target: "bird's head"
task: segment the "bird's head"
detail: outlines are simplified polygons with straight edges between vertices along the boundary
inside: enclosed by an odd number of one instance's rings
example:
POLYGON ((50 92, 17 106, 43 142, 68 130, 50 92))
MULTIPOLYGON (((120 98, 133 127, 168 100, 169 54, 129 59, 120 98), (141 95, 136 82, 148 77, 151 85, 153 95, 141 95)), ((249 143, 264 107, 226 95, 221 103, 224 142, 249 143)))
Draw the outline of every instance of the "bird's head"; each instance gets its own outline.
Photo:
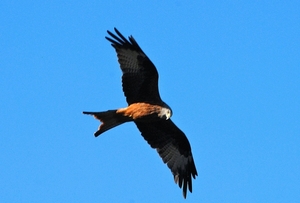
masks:
POLYGON ((162 107, 160 114, 159 112, 159 117, 166 120, 170 119, 172 115, 172 110, 170 108, 162 107))

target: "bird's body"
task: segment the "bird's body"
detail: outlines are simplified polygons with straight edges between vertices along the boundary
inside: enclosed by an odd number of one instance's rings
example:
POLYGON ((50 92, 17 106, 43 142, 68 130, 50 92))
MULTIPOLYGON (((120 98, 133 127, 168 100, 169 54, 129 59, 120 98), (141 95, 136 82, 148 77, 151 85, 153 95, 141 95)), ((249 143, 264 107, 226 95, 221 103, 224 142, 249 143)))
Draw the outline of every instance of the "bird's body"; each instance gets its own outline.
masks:
POLYGON ((127 107, 114 110, 110 110, 102 112, 82 112, 91 115, 102 122, 95 134, 96 137, 102 133, 110 129, 126 122, 134 122, 144 138, 149 143, 151 147, 156 149, 163 160, 168 166, 173 173, 175 182, 181 187, 183 186, 183 194, 185 198, 187 189, 192 193, 192 176, 194 179, 197 175, 197 171, 193 159, 190 145, 185 135, 171 120, 172 110, 166 103, 161 100, 158 89, 158 72, 153 64, 141 49, 132 36, 129 37, 129 41, 116 29, 117 36, 109 31, 107 32, 113 39, 106 37, 107 40, 111 42, 117 53, 118 59, 123 73, 122 78, 123 89, 128 105, 127 107))
POLYGON ((98 136, 104 132, 110 129, 126 122, 132 121, 141 122, 146 122, 146 123, 158 121, 163 119, 166 120, 170 118, 171 114, 171 110, 161 106, 153 104, 147 103, 137 102, 139 103, 134 103, 128 106, 129 107, 122 108, 115 110, 110 110, 103 112, 82 112, 85 114, 89 114, 94 116, 94 117, 102 122, 97 132, 95 132, 95 136, 97 137, 98 136))

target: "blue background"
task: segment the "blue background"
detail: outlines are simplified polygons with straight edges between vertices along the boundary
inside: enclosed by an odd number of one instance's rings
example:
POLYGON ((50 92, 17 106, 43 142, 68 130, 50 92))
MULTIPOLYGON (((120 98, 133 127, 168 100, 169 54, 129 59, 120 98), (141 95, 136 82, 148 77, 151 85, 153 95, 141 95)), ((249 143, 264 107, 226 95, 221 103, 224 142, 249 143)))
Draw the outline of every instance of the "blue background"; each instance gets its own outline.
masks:
POLYGON ((0 95, 1 99, 0 150, 0 202, 201 202, 300 202, 300 197, 300 33, 300 1, 185 1, 117 1, 113 0, 107 1, 13 1, 1 0, 0 5, 0 95), (121 73, 114 50, 104 38, 108 29, 112 31, 115 26, 127 37, 132 34, 144 51, 157 67, 160 75, 159 85, 162 99, 173 108, 172 120, 185 132, 191 144, 199 176, 193 183, 193 192, 184 200, 180 189, 174 183, 172 174, 155 151, 148 146, 133 123, 125 124, 109 131, 97 138, 92 135, 100 123, 89 116, 83 115, 82 111, 99 111, 118 108, 126 106, 121 86, 121 73))

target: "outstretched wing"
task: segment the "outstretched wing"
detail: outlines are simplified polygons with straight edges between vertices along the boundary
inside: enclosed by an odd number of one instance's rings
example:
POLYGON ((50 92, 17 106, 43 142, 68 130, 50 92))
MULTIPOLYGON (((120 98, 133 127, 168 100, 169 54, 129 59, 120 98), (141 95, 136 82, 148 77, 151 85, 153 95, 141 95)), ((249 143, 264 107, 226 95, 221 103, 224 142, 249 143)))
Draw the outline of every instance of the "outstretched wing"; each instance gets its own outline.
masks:
POLYGON ((180 189, 183 185, 183 195, 185 199, 186 197, 187 188, 192 193, 192 177, 195 179, 197 175, 197 171, 194 162, 189 142, 187 138, 183 132, 169 119, 156 122, 149 123, 141 122, 135 122, 142 135, 152 148, 155 148, 163 160, 163 162, 167 164, 174 176, 175 183, 178 183, 180 189))
POLYGON ((132 36, 129 37, 128 40, 115 28, 116 35, 109 31, 107 31, 111 38, 106 37, 106 39, 111 42, 117 53, 118 61, 120 64, 121 69, 123 73, 122 78, 123 91, 126 97, 127 102, 129 105, 133 103, 140 102, 161 102, 161 100, 158 89, 158 73, 154 65, 142 50, 132 36))

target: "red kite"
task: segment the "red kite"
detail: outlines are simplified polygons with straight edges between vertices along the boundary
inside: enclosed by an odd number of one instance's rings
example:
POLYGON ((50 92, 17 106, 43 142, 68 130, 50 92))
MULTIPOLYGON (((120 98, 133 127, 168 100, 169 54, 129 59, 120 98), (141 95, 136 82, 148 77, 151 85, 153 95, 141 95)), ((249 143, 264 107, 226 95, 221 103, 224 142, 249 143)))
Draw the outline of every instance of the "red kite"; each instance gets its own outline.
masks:
POLYGON ((96 137, 106 131, 123 123, 132 121, 134 122, 144 138, 152 148, 156 149, 163 161, 170 169, 174 177, 175 182, 181 189, 183 185, 183 196, 186 198, 187 187, 192 193, 192 176, 195 180, 197 172, 193 158, 190 145, 188 140, 184 133, 171 121, 172 111, 170 107, 161 99, 158 88, 158 72, 154 65, 142 50, 133 37, 129 36, 129 41, 115 28, 116 35, 109 31, 107 31, 111 38, 107 37, 106 38, 116 50, 118 59, 122 72, 122 83, 123 89, 128 105, 127 107, 114 110, 110 110, 102 112, 84 112, 82 113, 92 115, 102 123, 94 134, 96 137))

